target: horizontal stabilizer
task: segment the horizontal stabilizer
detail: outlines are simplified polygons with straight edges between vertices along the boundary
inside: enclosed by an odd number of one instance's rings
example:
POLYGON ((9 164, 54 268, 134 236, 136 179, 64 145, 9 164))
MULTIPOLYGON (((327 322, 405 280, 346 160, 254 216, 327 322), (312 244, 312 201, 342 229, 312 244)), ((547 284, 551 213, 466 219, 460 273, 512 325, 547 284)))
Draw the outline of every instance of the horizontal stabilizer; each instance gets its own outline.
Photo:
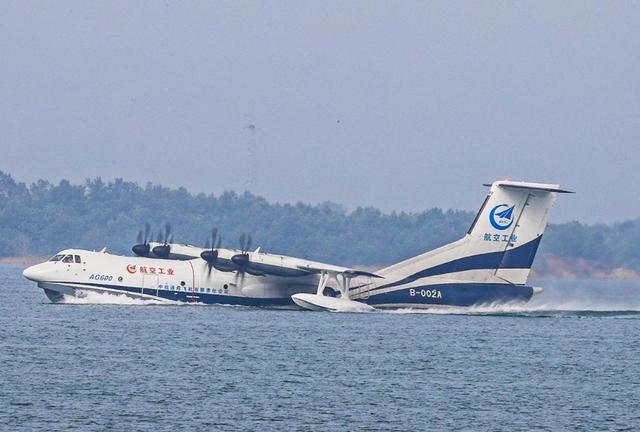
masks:
MULTIPOLYGON (((500 187, 506 188, 519 189, 536 190, 548 192, 563 193, 575 193, 575 192, 558 188, 560 185, 551 184, 547 184, 527 182, 523 182, 511 181, 506 180, 504 181, 495 182, 494 184, 500 187)), ((489 183, 485 183, 483 186, 491 187, 493 185, 489 183)))

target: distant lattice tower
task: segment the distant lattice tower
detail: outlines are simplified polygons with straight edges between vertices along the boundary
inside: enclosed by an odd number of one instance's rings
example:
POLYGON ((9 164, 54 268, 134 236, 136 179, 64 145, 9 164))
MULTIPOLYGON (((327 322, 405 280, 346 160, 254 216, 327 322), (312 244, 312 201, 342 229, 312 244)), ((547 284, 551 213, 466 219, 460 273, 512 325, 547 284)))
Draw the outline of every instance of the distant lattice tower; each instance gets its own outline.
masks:
POLYGON ((246 161, 245 165, 246 167, 245 190, 247 190, 255 193, 257 186, 257 179, 256 168, 257 164, 256 145, 256 127, 254 117, 253 103, 249 111, 249 112, 245 114, 243 130, 245 135, 246 149, 246 161))

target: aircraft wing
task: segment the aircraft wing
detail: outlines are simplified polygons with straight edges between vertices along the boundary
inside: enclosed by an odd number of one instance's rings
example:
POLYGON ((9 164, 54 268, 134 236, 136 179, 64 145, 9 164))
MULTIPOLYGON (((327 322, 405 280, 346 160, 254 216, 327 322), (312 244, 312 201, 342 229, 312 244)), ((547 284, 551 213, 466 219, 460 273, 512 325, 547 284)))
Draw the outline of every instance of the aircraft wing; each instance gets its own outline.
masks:
MULTIPOLYGON (((324 274, 336 276, 341 275, 347 279, 351 279, 359 276, 380 278, 383 277, 367 271, 317 262, 283 255, 277 255, 261 252, 259 248, 252 252, 245 252, 244 264, 236 262, 238 257, 244 255, 240 250, 234 249, 218 248, 216 252, 215 259, 211 261, 212 267, 218 270, 228 272, 235 271, 241 268, 249 274, 256 276, 264 276, 268 275, 284 277, 296 277, 307 276, 311 274, 324 274)), ((192 259, 201 257, 203 252, 209 251, 198 247, 189 245, 170 244, 170 256, 174 259, 192 259)), ((149 242, 151 250, 161 244, 149 242)))
POLYGON ((285 277, 298 277, 313 274, 326 274, 341 275, 346 278, 351 279, 359 276, 370 277, 382 277, 371 272, 305 260, 297 258, 261 253, 250 253, 246 271, 250 274, 259 276, 266 275, 271 275, 285 277))
POLYGON ((376 274, 371 272, 360 270, 329 265, 302 265, 297 268, 303 269, 309 272, 318 274, 327 273, 340 274, 350 279, 355 277, 362 276, 367 277, 382 278, 382 276, 376 274))

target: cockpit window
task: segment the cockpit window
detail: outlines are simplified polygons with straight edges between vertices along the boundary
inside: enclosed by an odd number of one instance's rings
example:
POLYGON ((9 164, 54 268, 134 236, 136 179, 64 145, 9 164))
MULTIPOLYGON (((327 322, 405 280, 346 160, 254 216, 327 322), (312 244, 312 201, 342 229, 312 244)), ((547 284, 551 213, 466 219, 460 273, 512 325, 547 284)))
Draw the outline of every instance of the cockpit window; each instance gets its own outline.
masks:
POLYGON ((65 263, 72 263, 74 262, 73 255, 67 255, 63 258, 62 262, 65 263))
POLYGON ((49 261, 56 262, 56 261, 60 261, 64 256, 63 254, 59 254, 50 258, 49 261))
POLYGON ((81 263, 81 259, 79 255, 74 255, 75 264, 76 263, 81 263))

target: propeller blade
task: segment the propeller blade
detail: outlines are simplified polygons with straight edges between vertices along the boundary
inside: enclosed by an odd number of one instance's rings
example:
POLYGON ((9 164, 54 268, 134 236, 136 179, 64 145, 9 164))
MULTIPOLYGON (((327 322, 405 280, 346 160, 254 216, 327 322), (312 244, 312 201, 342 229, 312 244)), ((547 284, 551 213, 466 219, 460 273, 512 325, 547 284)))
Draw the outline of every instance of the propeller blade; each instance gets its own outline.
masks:
POLYGON ((165 229, 164 240, 165 244, 168 244, 169 242, 171 230, 171 225, 168 223, 165 224, 165 229))
POLYGON ((211 247, 213 248, 215 244, 216 238, 218 234, 218 232, 217 228, 214 227, 212 230, 211 235, 211 247))
MULTIPOLYGON (((206 239, 204 249, 211 250, 209 251, 214 252, 214 249, 216 249, 220 247, 220 239, 218 239, 218 247, 215 246, 218 231, 216 227, 213 227, 211 233, 211 237, 206 239)), ((217 250, 215 255, 217 259, 217 250)), ((210 274, 211 269, 211 265, 209 271, 210 274)), ((206 261, 204 257, 202 258, 206 261)))
POLYGON ((218 256, 218 251, 216 250, 211 249, 207 249, 200 253, 201 258, 207 263, 208 269, 208 276, 210 276, 212 269, 213 268, 218 256))
POLYGON ((239 242, 240 246, 240 250, 244 253, 245 247, 246 237, 245 233, 243 233, 240 235, 239 242))
POLYGON ((234 284, 242 289, 244 283, 244 279, 245 273, 244 271, 237 270, 234 279, 234 284), (238 283, 239 280, 239 285, 238 283))
POLYGON ((142 229, 138 231, 137 238, 137 243, 131 248, 135 255, 141 256, 148 257, 150 252, 150 246, 148 242, 149 239, 150 227, 149 223, 145 223, 144 232, 142 229))

